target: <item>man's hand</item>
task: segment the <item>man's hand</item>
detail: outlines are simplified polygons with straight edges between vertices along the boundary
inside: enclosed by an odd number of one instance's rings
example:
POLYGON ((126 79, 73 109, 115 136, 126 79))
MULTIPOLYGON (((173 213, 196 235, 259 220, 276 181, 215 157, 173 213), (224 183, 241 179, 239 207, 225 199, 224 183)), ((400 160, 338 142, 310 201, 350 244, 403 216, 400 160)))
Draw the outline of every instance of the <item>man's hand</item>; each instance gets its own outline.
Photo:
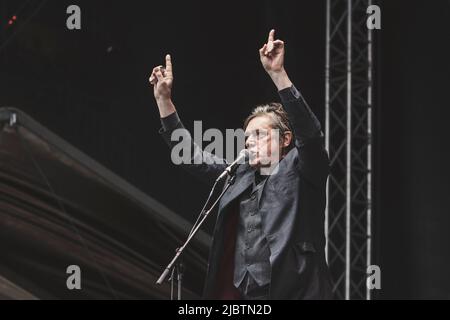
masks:
POLYGON ((275 30, 271 30, 269 34, 267 43, 265 43, 263 47, 259 50, 261 62, 263 66, 267 73, 271 74, 272 73, 281 72, 284 67, 284 52, 285 54, 284 46, 284 42, 280 40, 274 40, 275 30))
POLYGON ((154 95, 157 103, 161 118, 164 118, 177 111, 176 110, 171 99, 171 94, 173 82, 173 71, 171 59, 170 55, 166 55, 165 59, 166 61, 166 67, 160 66, 154 68, 151 75, 149 79, 150 84, 153 85, 154 95))
POLYGON ((274 39, 275 35, 275 30, 271 30, 268 37, 268 40, 259 51, 261 62, 265 70, 269 75, 279 90, 281 90, 292 86, 292 84, 288 77, 286 72, 284 68, 284 64, 285 46, 283 41, 274 39))
POLYGON ((173 82, 173 72, 171 59, 170 55, 166 55, 165 59, 166 61, 166 67, 160 66, 154 68, 150 77, 149 81, 153 86, 155 99, 158 101, 161 100, 171 100, 171 94, 173 82))

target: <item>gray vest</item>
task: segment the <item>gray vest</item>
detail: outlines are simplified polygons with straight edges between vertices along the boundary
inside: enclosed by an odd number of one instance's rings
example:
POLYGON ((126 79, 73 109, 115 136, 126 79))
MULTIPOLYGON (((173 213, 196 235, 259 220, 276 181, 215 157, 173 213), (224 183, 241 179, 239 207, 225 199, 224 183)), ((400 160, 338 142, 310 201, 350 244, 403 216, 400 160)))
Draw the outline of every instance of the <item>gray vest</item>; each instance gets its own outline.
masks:
POLYGON ((270 263, 270 250, 265 236, 262 229, 261 218, 259 211, 259 203, 266 179, 261 181, 257 184, 254 182, 252 187, 246 190, 242 195, 240 199, 239 218, 237 229, 237 235, 235 251, 235 255, 234 278, 233 282, 236 289, 240 286, 247 272, 252 276, 259 286, 263 286, 270 283, 271 268, 270 263))

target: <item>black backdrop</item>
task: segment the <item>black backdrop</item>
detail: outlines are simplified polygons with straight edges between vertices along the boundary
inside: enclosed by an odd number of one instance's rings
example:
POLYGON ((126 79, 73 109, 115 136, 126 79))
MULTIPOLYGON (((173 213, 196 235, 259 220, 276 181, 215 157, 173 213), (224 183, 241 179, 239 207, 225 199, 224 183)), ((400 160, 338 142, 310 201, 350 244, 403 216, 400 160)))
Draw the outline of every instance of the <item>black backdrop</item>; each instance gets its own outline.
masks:
POLYGON ((448 148, 448 109, 450 105, 448 98, 450 79, 450 29, 448 23, 450 16, 450 1, 383 1, 383 28, 378 53, 381 58, 380 93, 381 101, 378 120, 378 177, 377 190, 379 207, 377 213, 381 222, 378 236, 381 264, 384 275, 382 298, 450 298, 450 276, 448 272, 450 265, 450 234, 448 230, 450 223, 450 206, 448 201, 450 171, 448 165, 450 160, 448 148))
MULTIPOLYGON (((275 28, 287 45, 286 68, 323 123, 324 109, 325 1, 230 1, 226 2, 186 1, 76 1, 82 11, 82 31, 70 31, 65 28, 66 10, 71 1, 48 1, 39 9, 39 1, 17 1, 0 1, 2 25, 0 59, 0 105, 12 105, 23 110, 62 137, 170 208, 189 219, 193 219, 209 189, 170 164, 170 156, 158 135, 159 121, 155 103, 147 84, 147 78, 152 67, 163 62, 164 54, 172 53, 175 76, 174 101, 186 126, 192 129, 194 120, 203 120, 203 128, 237 128, 255 104, 277 99, 275 89, 259 64, 258 49, 263 43, 270 28, 275 28), (16 25, 6 28, 4 22, 13 14, 19 15, 16 25)), ((450 298, 450 237, 447 229, 450 225, 448 150, 447 117, 449 80, 450 0, 404 1, 378 1, 382 11, 382 30, 376 32, 377 81, 375 183, 375 261, 382 269, 382 289, 376 298, 450 298)))

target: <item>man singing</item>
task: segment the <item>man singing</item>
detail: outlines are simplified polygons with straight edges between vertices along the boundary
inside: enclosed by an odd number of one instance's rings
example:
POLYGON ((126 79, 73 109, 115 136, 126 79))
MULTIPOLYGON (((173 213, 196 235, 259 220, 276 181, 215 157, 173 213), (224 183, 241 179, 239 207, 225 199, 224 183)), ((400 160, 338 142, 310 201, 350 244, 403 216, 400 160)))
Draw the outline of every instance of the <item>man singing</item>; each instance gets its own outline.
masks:
MULTIPOLYGON (((238 167, 234 184, 229 188, 220 202, 207 271, 204 294, 207 299, 332 299, 330 275, 325 259, 324 215, 326 200, 326 183, 329 166, 328 156, 324 146, 320 124, 300 93, 291 82, 284 67, 285 46, 283 41, 274 39, 274 29, 269 34, 267 43, 259 50, 261 63, 277 88, 282 103, 272 103, 256 107, 244 123, 246 138, 245 145, 250 154, 250 162, 238 167), (276 168, 273 175, 262 172, 268 168, 276 168)), ((165 68, 161 66, 154 68, 150 79, 160 114, 162 125, 161 134, 172 149, 176 143, 170 140, 172 132, 183 127, 171 98, 173 77, 171 56, 167 55, 165 68)), ((202 151, 187 134, 193 148, 192 159, 203 159, 183 166, 207 182, 212 184, 228 165, 211 154, 202 151)))

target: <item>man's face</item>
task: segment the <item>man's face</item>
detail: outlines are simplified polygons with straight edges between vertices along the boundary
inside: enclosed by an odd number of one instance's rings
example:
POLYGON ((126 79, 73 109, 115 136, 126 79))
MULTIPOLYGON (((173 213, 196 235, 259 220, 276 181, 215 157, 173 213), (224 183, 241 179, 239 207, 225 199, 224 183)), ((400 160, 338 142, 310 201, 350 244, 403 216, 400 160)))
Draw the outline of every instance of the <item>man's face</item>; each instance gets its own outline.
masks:
POLYGON ((250 166, 255 168, 268 167, 275 165, 279 162, 281 153, 280 138, 279 130, 272 128, 272 119, 268 116, 257 116, 249 122, 245 131, 246 141, 246 147, 249 151, 249 162, 250 166))

